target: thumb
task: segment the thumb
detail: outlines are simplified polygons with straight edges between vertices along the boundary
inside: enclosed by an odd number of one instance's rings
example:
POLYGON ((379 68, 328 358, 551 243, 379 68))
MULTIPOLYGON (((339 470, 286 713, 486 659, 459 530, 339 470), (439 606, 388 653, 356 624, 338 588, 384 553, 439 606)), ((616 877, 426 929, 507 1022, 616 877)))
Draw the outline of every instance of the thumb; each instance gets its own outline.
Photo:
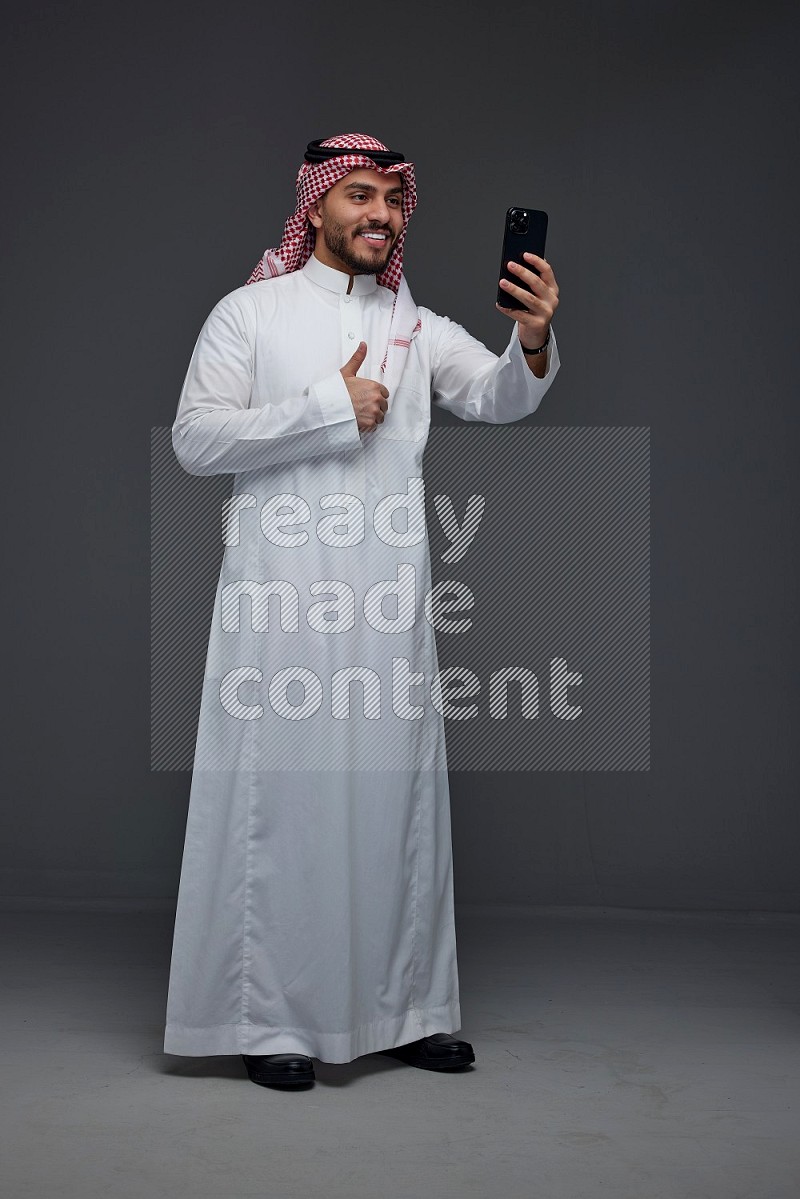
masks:
POLYGON ((341 369, 341 374, 345 377, 354 377, 362 365, 366 356, 367 348, 366 342, 361 341, 350 359, 341 369))

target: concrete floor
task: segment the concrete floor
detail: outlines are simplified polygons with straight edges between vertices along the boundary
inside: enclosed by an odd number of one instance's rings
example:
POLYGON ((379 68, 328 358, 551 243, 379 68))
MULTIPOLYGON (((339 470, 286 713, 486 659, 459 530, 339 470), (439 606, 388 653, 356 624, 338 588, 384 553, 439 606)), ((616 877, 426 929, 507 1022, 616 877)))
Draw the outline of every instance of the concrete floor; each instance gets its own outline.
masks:
POLYGON ((318 1082, 308 1091, 282 1092, 252 1085, 238 1057, 166 1057, 161 1050, 172 915, 86 911, 6 911, 0 917, 3 950, 2 1127, 6 1141, 0 1183, 8 1199, 96 1199, 243 1199, 257 1196, 404 1199, 474 1196, 491 1199, 797 1199, 800 1194, 800 978, 798 917, 670 916, 578 911, 459 908, 457 918, 463 1034, 476 1048, 476 1066, 465 1074, 436 1075, 376 1055, 345 1065, 316 1064, 318 1082))

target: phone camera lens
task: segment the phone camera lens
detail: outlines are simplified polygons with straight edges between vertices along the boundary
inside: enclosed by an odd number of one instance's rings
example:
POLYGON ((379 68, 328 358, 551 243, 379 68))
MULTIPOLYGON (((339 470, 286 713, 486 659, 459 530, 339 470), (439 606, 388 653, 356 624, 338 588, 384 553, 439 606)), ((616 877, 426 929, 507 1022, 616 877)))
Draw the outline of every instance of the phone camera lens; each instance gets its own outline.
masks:
POLYGON ((510 214, 509 225, 511 232, 515 234, 523 234, 527 232, 528 228, 528 215, 525 210, 513 209, 510 214))

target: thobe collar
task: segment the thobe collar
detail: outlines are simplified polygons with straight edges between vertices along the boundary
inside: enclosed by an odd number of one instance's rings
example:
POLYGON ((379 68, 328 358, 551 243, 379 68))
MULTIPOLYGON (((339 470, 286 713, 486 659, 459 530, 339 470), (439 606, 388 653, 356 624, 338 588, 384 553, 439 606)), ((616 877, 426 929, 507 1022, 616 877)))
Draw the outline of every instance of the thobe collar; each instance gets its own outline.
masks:
POLYGON ((328 290, 338 293, 360 296, 370 294, 376 291, 378 287, 376 275, 372 274, 357 274, 352 277, 352 286, 348 292, 351 276, 345 272, 329 266, 321 261, 312 253, 301 269, 313 282, 328 290))

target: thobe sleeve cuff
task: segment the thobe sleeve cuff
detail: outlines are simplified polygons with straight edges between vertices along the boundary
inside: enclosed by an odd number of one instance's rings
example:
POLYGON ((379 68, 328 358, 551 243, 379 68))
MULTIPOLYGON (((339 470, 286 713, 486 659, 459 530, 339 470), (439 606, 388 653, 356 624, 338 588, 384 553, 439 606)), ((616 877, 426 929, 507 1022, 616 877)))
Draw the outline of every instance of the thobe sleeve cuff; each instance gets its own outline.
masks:
POLYGON ((329 439, 330 449, 335 450, 343 450, 356 447, 361 444, 357 421, 349 391, 340 370, 338 370, 310 387, 309 395, 319 407, 329 439))
POLYGON ((530 369, 519 340, 518 327, 514 321, 507 346, 501 355, 496 355, 459 325, 447 318, 435 317, 438 331, 432 363, 434 400, 439 404, 464 420, 492 423, 511 423, 535 412, 559 369, 560 361, 554 332, 552 327, 545 375, 539 379, 530 369))
POLYGON ((532 380, 541 385, 549 384, 559 367, 560 363, 554 328, 550 328, 550 342, 544 355, 546 359, 546 370, 544 375, 540 377, 536 376, 530 371, 528 363, 542 356, 538 355, 531 359, 527 358, 523 352, 519 337, 518 328, 515 322, 507 349, 508 356, 519 359, 532 380))

